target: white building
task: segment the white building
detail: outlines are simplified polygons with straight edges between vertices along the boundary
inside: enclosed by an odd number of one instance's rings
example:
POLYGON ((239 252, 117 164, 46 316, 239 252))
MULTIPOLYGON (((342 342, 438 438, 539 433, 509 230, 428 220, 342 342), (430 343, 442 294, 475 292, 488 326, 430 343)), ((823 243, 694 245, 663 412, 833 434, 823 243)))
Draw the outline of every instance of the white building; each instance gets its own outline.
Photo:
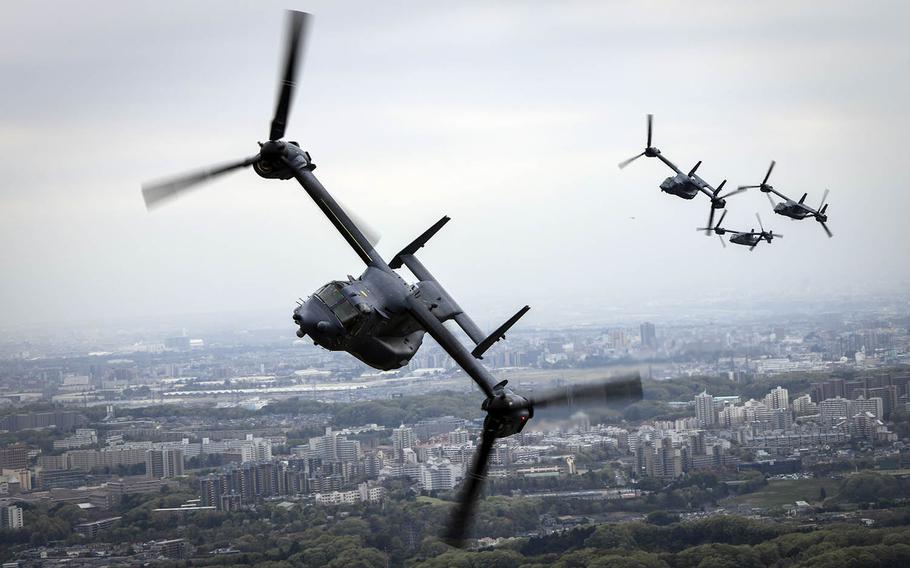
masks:
POLYGON ((764 400, 765 405, 771 410, 784 409, 788 409, 789 405, 788 390, 780 386, 778 386, 770 391, 764 400))
POLYGON ((696 418, 700 427, 708 427, 713 426, 716 422, 716 417, 713 399, 714 398, 705 391, 702 393, 695 396, 696 418))
POLYGON ((393 430, 392 437, 394 450, 399 451, 413 448, 415 441, 413 429, 401 425, 400 427, 393 430))
POLYGON ((6 507, 0 508, 0 527, 8 529, 16 529, 23 528, 23 512, 21 508, 17 506, 8 506, 6 507))

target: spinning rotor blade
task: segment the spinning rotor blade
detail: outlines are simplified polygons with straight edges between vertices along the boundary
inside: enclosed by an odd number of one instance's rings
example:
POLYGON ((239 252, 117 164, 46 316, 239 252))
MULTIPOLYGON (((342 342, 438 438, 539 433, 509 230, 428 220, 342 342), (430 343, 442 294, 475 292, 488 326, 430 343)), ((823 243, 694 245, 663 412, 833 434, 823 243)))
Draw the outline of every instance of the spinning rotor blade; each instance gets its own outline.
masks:
POLYGON ((353 211, 350 207, 336 198, 336 201, 350 219, 357 227, 372 246, 376 247, 382 236, 381 233, 353 211))
POLYGON ((651 147, 652 141, 653 114, 647 114, 647 142, 646 147, 651 147))
POLYGON ((761 231, 764 232, 764 230, 761 219, 759 213, 756 213, 756 217, 760 226, 761 231))
POLYGON ((495 441, 495 437, 484 429, 479 447, 475 454, 470 471, 466 473, 465 482, 443 538, 448 544, 458 547, 463 546, 477 503, 488 466, 489 460, 495 441))
POLYGON ((640 401, 643 395, 640 376, 636 374, 599 383, 571 385, 565 388, 557 389, 541 395, 529 397, 529 402, 534 409, 560 405, 587 404, 587 405, 600 404, 607 405, 640 401))
POLYGON ((772 206, 772 207, 776 207, 776 204, 771 195, 770 191, 769 193, 766 193, 766 195, 768 199, 772 206))
POLYGON ((738 186, 738 190, 744 190, 754 188, 759 188, 762 186, 760 185, 749 185, 745 186, 738 186))
POLYGON ((722 189, 725 185, 727 181, 725 178, 714 191, 712 198, 716 198, 722 189))
POLYGON ((631 163, 637 159, 645 155, 645 151, 631 158, 619 163, 618 166, 621 169, 623 169, 631 163))
POLYGON ((776 162, 772 160, 772 161, 767 172, 765 177, 761 184, 763 186, 766 184, 775 166, 776 162))
POLYGON ((823 194, 823 195, 818 211, 821 212, 825 205, 825 202, 827 197, 829 193, 829 189, 826 188, 823 194))
POLYGON ((709 217, 708 222, 705 229, 705 234, 709 237, 711 233, 713 228, 713 221, 715 213, 715 209, 712 204, 709 208, 709 217))
POLYGON ((151 209, 187 190, 197 185, 211 180, 216 177, 234 170, 249 166, 259 161, 260 157, 258 154, 243 160, 182 175, 178 177, 153 183, 147 183, 142 186, 142 191, 147 209, 151 209))
POLYGON ((310 17, 307 13, 295 11, 288 11, 288 23, 289 27, 283 77, 274 117, 271 124, 269 140, 275 141, 284 137, 292 98, 296 84, 296 77, 300 56, 302 51, 301 44, 305 43, 305 33, 310 17))
POLYGON ((829 238, 833 237, 833 233, 830 230, 825 222, 820 222, 821 225, 829 238))
POLYGON ((700 159, 687 174, 689 177, 693 176, 702 163, 700 159))
POLYGON ((757 244, 757 243, 749 247, 749 251, 753 251, 756 248, 757 244))
POLYGON ((724 212, 722 214, 720 219, 715 227, 714 226, 715 229, 721 226, 727 212, 725 209, 724 212))
POLYGON ((725 199, 742 192, 747 191, 745 190, 749 188, 743 187, 742 187, 737 188, 737 189, 727 193, 727 194, 720 196, 720 199, 725 199))
POLYGON ((724 239, 721 235, 718 235, 718 237, 720 241, 723 246, 723 248, 726 248, 727 246, 724 239))

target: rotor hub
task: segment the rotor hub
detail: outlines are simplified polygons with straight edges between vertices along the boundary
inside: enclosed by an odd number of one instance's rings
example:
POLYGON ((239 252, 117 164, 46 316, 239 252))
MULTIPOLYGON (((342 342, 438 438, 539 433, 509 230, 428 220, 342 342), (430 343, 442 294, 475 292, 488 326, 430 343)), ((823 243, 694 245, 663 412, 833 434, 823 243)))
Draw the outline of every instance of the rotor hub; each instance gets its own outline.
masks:
POLYGON ((280 141, 268 141, 263 143, 260 150, 260 154, 263 160, 269 162, 278 162, 286 153, 285 143, 280 141))
POLYGON ((645 157, 656 157, 661 153, 659 149, 655 147, 647 147, 644 152, 645 157))

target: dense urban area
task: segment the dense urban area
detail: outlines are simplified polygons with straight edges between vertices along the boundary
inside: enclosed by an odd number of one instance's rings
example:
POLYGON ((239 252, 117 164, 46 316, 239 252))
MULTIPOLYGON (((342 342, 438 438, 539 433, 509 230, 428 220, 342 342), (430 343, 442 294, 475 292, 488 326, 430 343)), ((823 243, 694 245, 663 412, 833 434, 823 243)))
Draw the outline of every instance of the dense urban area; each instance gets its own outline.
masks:
POLYGON ((7 566, 233 565, 339 567, 434 566, 546 567, 909 566, 910 554, 910 303, 884 302, 777 313, 700 310, 698 316, 515 330, 485 356, 483 362, 519 392, 535 392, 638 371, 643 378, 645 400, 622 409, 584 408, 540 412, 522 433, 497 442, 470 549, 452 549, 439 538, 480 434, 482 392, 429 340, 404 370, 374 371, 347 355, 325 351, 281 328, 167 325, 100 325, 64 330, 38 327, 0 335, 0 560, 7 566))

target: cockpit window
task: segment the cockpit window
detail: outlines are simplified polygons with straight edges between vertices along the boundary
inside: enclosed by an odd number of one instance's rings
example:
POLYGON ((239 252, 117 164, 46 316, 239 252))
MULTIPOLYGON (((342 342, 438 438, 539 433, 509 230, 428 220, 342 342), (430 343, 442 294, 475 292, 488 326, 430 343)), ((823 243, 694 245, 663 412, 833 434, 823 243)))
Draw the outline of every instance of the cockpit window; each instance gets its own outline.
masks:
POLYGON ((344 327, 349 328, 354 324, 360 315, 360 313, 356 308, 341 292, 341 284, 334 282, 325 286, 320 290, 316 294, 331 310, 339 320, 344 327))
POLYGON ((330 283, 317 292, 316 295, 330 308, 345 299, 340 290, 340 286, 336 283, 330 283))

